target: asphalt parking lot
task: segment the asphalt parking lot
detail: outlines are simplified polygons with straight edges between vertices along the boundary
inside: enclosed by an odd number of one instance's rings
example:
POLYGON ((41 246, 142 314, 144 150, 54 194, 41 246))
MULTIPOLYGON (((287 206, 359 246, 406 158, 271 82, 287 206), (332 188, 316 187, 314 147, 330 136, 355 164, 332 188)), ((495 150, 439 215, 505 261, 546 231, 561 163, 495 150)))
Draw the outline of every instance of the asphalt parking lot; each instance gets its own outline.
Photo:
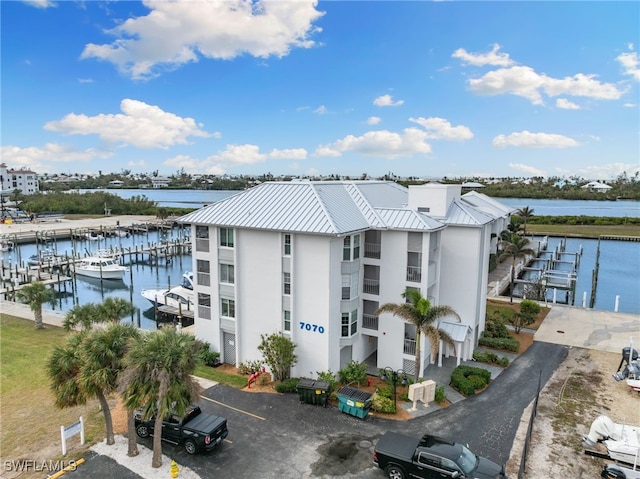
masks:
MULTIPOLYGON (((200 403, 203 411, 227 417, 230 435, 220 448, 209 453, 190 456, 181 447, 163 443, 163 453, 198 474, 202 479, 299 478, 316 478, 347 477, 357 479, 372 479, 384 477, 383 473, 372 465, 371 447, 385 431, 391 430, 417 436, 429 432, 467 443, 477 453, 502 464, 506 462, 523 412, 535 396, 540 379, 543 386, 568 353, 565 346, 535 341, 532 346, 493 381, 489 388, 480 394, 413 420, 400 422, 370 416, 363 420, 340 412, 334 407, 323 407, 299 402, 297 395, 280 395, 265 393, 248 393, 221 385, 214 386, 206 390, 200 403)), ((85 462, 76 470, 65 475, 71 479, 119 478, 136 479, 140 476, 109 458, 92 452, 85 457, 85 462)), ((140 444, 151 448, 151 439, 138 439, 140 444)), ((159 478, 169 469, 164 467, 157 472, 159 478)))

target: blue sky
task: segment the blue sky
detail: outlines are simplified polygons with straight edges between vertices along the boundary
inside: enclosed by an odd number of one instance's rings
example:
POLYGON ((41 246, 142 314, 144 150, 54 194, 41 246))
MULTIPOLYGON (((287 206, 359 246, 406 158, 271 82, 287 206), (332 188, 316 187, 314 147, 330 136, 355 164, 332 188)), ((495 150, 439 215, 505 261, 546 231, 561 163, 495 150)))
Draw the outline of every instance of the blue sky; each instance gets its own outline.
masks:
POLYGON ((40 174, 116 172, 239 174, 380 176, 387 173, 425 178, 567 176, 607 180, 626 172, 630 177, 640 170, 640 108, 639 85, 640 2, 535 2, 305 1, 76 1, 35 0, 31 1, 1 1, 1 159, 10 168, 28 168, 40 174))

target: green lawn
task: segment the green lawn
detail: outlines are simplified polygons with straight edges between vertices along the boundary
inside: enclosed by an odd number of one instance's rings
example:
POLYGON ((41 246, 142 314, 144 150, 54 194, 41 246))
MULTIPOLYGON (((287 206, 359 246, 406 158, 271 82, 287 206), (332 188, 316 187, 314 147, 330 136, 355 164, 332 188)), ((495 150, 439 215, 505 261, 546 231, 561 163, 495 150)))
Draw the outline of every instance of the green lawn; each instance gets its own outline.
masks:
POLYGON ((567 236, 580 236, 592 238, 597 238, 601 235, 614 236, 629 236, 640 237, 640 227, 633 225, 579 225, 557 224, 553 225, 549 224, 527 224, 527 234, 545 235, 543 234, 567 236))
MULTIPOLYGON (((104 439, 104 420, 97 401, 92 401, 86 405, 62 410, 55 407, 46 372, 46 363, 54 347, 65 342, 68 334, 63 329, 50 326, 42 330, 36 330, 32 321, 0 314, 0 415, 1 419, 0 446, 3 460, 46 460, 61 459, 60 426, 73 424, 82 415, 85 422, 85 440, 90 444, 104 439)), ((75 436, 67 441, 68 453, 66 459, 78 458, 81 450, 79 446, 79 436, 75 436)))

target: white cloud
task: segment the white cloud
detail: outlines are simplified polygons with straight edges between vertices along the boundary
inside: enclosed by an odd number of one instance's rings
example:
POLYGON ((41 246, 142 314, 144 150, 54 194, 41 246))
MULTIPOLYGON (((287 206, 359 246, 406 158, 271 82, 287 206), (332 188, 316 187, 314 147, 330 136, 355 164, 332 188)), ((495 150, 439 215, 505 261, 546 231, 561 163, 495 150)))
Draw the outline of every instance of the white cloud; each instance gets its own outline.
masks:
POLYGON ((130 168, 136 168, 143 167, 147 166, 147 162, 144 160, 140 160, 136 161, 129 161, 127 162, 127 166, 130 168))
POLYGON ((381 122, 381 118, 376 116, 370 116, 366 121, 367 124, 370 125, 376 125, 380 123, 381 122))
POLYGON ((32 147, 22 148, 10 145, 4 146, 0 149, 2 161, 10 164, 24 166, 40 173, 57 171, 52 169, 59 163, 79 162, 89 162, 93 160, 103 160, 110 157, 114 154, 110 151, 91 148, 83 150, 77 150, 73 146, 56 143, 48 143, 41 147, 32 147))
POLYGON ((312 24, 324 14, 315 8, 317 0, 279 1, 272 2, 263 0, 205 1, 194 2, 189 0, 159 1, 143 0, 144 5, 151 10, 148 15, 129 19, 105 33, 115 35, 116 39, 112 44, 86 44, 81 59, 95 58, 116 64, 121 72, 135 79, 148 79, 159 75, 162 69, 175 69, 186 63, 199 61, 199 57, 217 59, 232 59, 246 53, 256 58, 281 57, 288 55, 292 48, 312 48, 316 43, 310 39, 312 34, 322 30, 312 24))
POLYGON ((596 80, 594 75, 577 74, 572 77, 567 77, 560 79, 555 79, 545 75, 536 73, 532 68, 525 66, 516 66, 509 68, 503 68, 489 72, 479 78, 468 80, 471 91, 481 95, 489 95, 512 94, 529 99, 534 104, 543 104, 542 91, 551 97, 562 95, 581 96, 599 99, 619 99, 623 93, 613 83, 602 83, 596 80))
POLYGON ((624 107, 633 108, 638 106, 638 104, 632 103, 624 103, 623 105, 624 107))
POLYGON ((431 152, 431 146, 426 142, 427 134, 418 128, 407 128, 401 133, 392 132, 387 130, 370 131, 360 136, 349 135, 331 144, 318 147, 315 152, 315 156, 323 156, 338 157, 345 152, 354 152, 366 157, 380 157, 390 159, 413 156, 415 154, 427 154, 431 152))
POLYGON ((260 148, 256 145, 249 144, 237 145, 228 144, 225 149, 202 160, 197 159, 186 155, 179 155, 164 161, 163 165, 174 167, 179 169, 184 168, 188 173, 224 174, 228 168, 239 166, 263 163, 270 159, 277 160, 302 160, 307 158, 307 151, 301 148, 295 149, 273 149, 267 154, 260 152, 260 148))
POLYGON ((614 179, 625 172, 629 176, 633 176, 636 172, 640 171, 640 165, 629 163, 611 163, 607 164, 589 166, 577 170, 584 178, 609 179, 614 179))
POLYGON ((78 78, 78 82, 82 84, 91 83, 95 82, 94 81, 93 79, 89 78, 78 78))
POLYGON ((44 8, 55 7, 56 5, 53 1, 49 0, 23 0, 23 2, 34 7, 39 8, 44 8))
POLYGON ((202 137, 219 136, 219 133, 210 134, 200 129, 194 119, 180 117, 172 113, 165 112, 157 106, 153 106, 137 100, 123 99, 120 104, 123 114, 101 114, 91 117, 81 114, 70 113, 60 120, 46 123, 44 128, 49 131, 59 132, 70 135, 84 135, 97 134, 102 140, 142 148, 161 148, 165 149, 176 144, 187 144, 188 137, 202 137))
POLYGON ((377 106, 383 107, 388 106, 399 106, 403 104, 404 104, 404 100, 400 100, 394 101, 391 95, 387 94, 385 94, 374 99, 373 104, 377 106))
POLYGON ((436 117, 426 118, 421 117, 417 118, 409 118, 409 121, 416 123, 420 125, 427 130, 427 138, 434 139, 455 140, 453 141, 467 140, 473 138, 473 134, 469 128, 461 125, 453 127, 450 122, 444 119, 436 117))
POLYGON ((520 163, 509 163, 509 167, 531 176, 539 177, 543 177, 547 176, 546 172, 532 166, 527 165, 520 163))
POLYGON ((556 101, 556 107, 562 109, 580 110, 580 106, 575 103, 572 102, 565 98, 558 98, 556 101))
POLYGON ((505 53, 499 53, 500 45, 494 43, 492 50, 487 53, 470 53, 462 48, 457 49, 452 55, 453 58, 457 58, 461 60, 465 63, 477 66, 491 65, 498 66, 511 66, 514 62, 509 57, 509 55, 505 53))
POLYGON ((557 134, 541 133, 532 133, 525 130, 521 132, 515 132, 508 135, 499 135, 494 138, 492 143, 495 148, 504 148, 509 146, 533 148, 563 148, 580 146, 577 141, 569 137, 557 134))
POLYGON ((322 115, 328 113, 328 112, 327 108, 323 105, 321 105, 312 112, 314 113, 322 115))
POLYGON ((629 52, 620 54, 616 59, 624 68, 624 74, 632 76, 636 81, 640 81, 640 70, 639 66, 640 64, 637 52, 629 52))

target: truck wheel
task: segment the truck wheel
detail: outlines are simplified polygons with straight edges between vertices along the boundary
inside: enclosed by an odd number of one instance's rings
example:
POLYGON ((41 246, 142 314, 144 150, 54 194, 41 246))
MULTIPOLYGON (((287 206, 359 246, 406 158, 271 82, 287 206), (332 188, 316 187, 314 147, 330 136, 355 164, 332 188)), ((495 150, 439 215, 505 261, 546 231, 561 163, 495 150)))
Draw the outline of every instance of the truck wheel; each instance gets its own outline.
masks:
POLYGON ((146 438, 150 436, 149 430, 147 426, 143 424, 140 424, 136 429, 138 436, 142 438, 146 438))
POLYGON ((184 446, 185 449, 188 454, 195 454, 197 450, 196 443, 192 440, 189 439, 185 441, 184 446))
POLYGON ((390 479, 405 479, 404 471, 399 466, 393 465, 391 465, 386 468, 386 473, 389 478, 390 479))

